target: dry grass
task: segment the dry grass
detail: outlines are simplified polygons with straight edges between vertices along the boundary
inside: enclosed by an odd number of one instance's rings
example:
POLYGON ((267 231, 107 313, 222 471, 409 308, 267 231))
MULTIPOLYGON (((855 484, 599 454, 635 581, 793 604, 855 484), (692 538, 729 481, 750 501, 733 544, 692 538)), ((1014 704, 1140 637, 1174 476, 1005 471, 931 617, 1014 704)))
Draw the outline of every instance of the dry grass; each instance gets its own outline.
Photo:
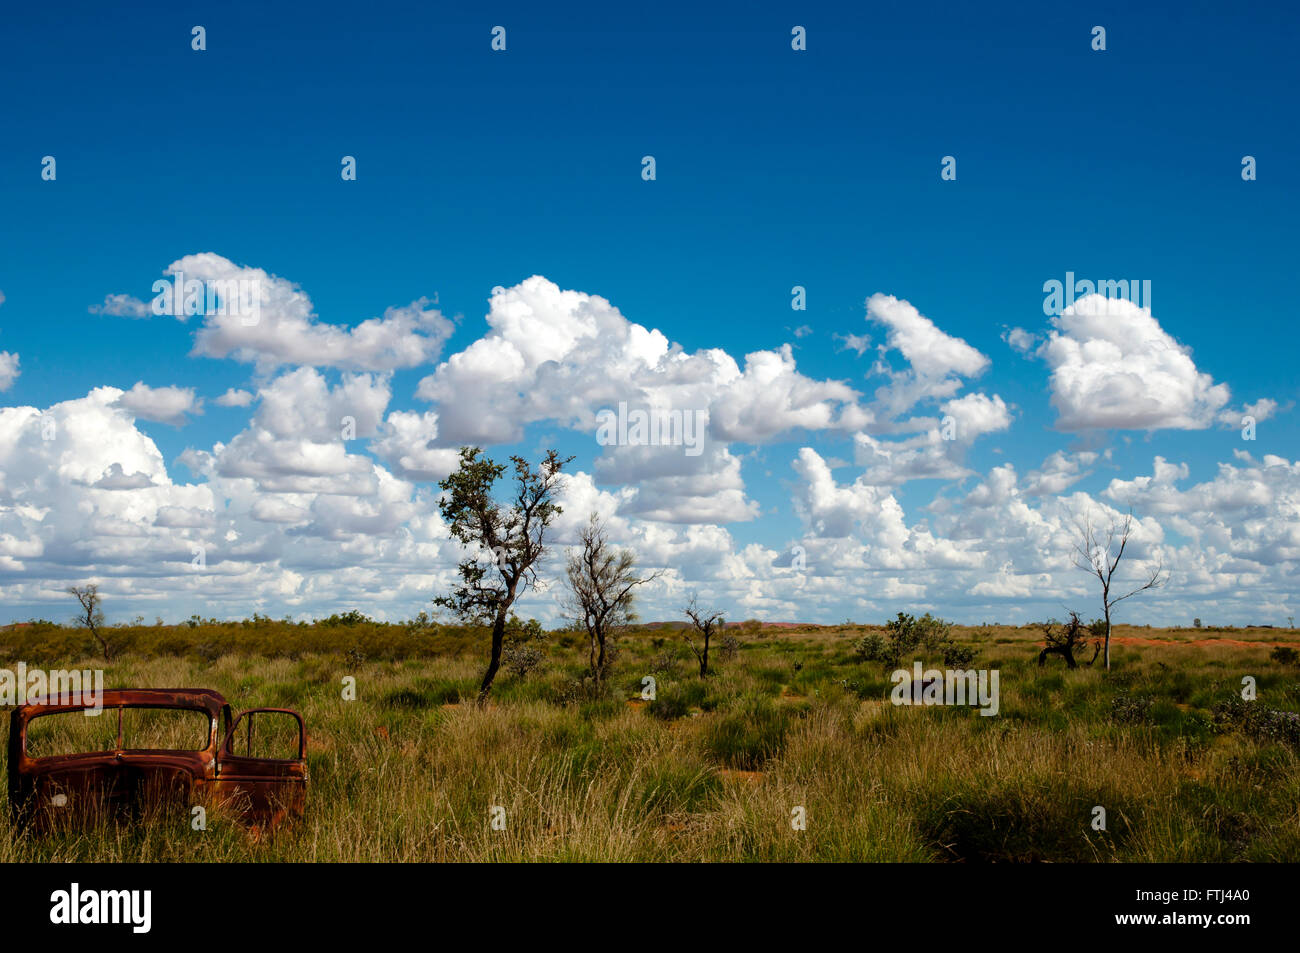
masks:
POLYGON ((1112 673, 1036 666, 1036 631, 1006 627, 955 630, 954 637, 978 649, 975 667, 1001 670, 1001 712, 989 719, 969 709, 899 708, 888 703, 890 682, 879 666, 854 660, 850 646, 860 627, 744 630, 740 654, 705 681, 695 676, 675 634, 651 630, 627 637, 607 694, 580 688, 581 647, 572 636, 551 636, 546 667, 522 680, 504 676, 487 710, 465 703, 481 671, 481 643, 433 648, 427 656, 365 661, 337 650, 312 652, 310 633, 295 632, 294 658, 240 653, 205 659, 196 652, 215 638, 199 626, 170 654, 142 649, 107 666, 107 686, 213 686, 237 708, 281 704, 301 709, 308 723, 311 783, 306 820, 297 828, 254 840, 228 817, 211 817, 207 832, 190 831, 187 816, 36 839, 18 838, 0 821, 0 860, 369 861, 1019 860, 1106 861, 1300 860, 1300 760, 1291 742, 1213 720, 1214 707, 1236 696, 1244 674, 1258 679, 1260 706, 1300 711, 1297 671, 1268 660, 1269 645, 1296 641, 1296 633, 1277 630, 1225 633, 1191 630, 1120 629, 1112 673), (628 705, 653 669, 659 695, 651 705, 628 705), (340 697, 343 675, 356 676, 359 698, 349 703, 340 697), (1095 806, 1106 809, 1107 831, 1091 828, 1095 806), (806 831, 791 827, 796 808, 807 814, 806 831), (504 808, 504 827, 493 829, 493 808, 504 808), (1122 641, 1147 635, 1176 645, 1122 641))

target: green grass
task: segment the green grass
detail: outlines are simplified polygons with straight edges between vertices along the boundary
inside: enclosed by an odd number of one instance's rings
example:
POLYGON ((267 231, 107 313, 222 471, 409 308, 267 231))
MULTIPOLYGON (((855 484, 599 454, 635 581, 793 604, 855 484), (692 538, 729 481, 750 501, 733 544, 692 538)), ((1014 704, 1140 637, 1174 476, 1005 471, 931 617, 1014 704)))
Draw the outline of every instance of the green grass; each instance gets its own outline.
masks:
MULTIPOLYGON (((888 702, 891 683, 879 664, 855 662, 850 647, 866 627, 746 630, 739 651, 703 680, 672 630, 638 630, 620 639, 617 668, 602 692, 583 679, 583 640, 551 634, 544 667, 521 679, 502 673, 486 710, 472 704, 485 659, 486 638, 473 630, 379 625, 303 626, 264 622, 117 630, 124 653, 105 666, 106 686, 212 686, 236 708, 287 705, 301 710, 307 722, 310 784, 306 819, 297 827, 255 840, 229 816, 213 815, 205 832, 191 831, 186 814, 37 838, 16 836, 0 819, 0 861, 344 861, 541 860, 680 861, 780 860, 988 861, 1300 861, 1300 751, 1269 711, 1300 712, 1296 668, 1269 659, 1274 642, 1300 643, 1291 631, 1120 630, 1118 635, 1176 641, 1116 644, 1113 671, 1037 664, 1037 631, 1004 627, 953 632, 978 653, 973 667, 1000 669, 1001 714, 987 718, 970 709, 895 707, 888 702), (1246 674, 1258 681, 1257 709, 1233 704, 1246 674), (656 679, 655 700, 641 701, 642 677, 656 679), (356 678, 357 700, 342 700, 343 677, 356 678), (506 810, 503 831, 488 823, 494 806, 506 810), (806 811, 807 830, 791 828, 795 808, 806 811), (1097 806, 1107 812, 1104 832, 1091 825, 1097 806)), ((0 666, 95 667, 84 632, 0 630, 0 666)))

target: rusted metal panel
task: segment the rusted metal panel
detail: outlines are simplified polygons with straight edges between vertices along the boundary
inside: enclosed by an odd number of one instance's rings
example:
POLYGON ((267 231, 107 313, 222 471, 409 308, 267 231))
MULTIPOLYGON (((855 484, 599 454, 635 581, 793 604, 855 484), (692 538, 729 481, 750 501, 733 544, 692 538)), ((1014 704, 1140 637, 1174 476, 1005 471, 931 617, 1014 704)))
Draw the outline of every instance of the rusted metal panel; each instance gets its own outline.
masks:
POLYGON ((301 817, 304 811, 307 776, 305 757, 306 734, 303 719, 295 710, 282 708, 259 708, 241 712, 228 729, 219 754, 217 776, 209 788, 220 801, 236 804, 242 815, 251 823, 274 828, 287 819, 301 817), (287 759, 255 758, 235 755, 233 742, 242 718, 259 714, 279 714, 295 718, 298 728, 297 758, 287 759))
POLYGON ((58 713, 84 711, 92 704, 34 699, 12 711, 9 740, 8 795, 14 823, 43 833, 64 816, 75 823, 113 818, 138 819, 147 812, 200 803, 230 806, 244 823, 266 829, 304 814, 306 789, 305 730, 301 715, 289 709, 255 709, 232 719, 229 705, 220 693, 207 689, 118 689, 101 692, 98 704, 105 712, 126 709, 163 709, 200 711, 208 717, 207 745, 198 751, 121 748, 120 720, 116 746, 112 750, 33 757, 28 752, 28 729, 33 719, 58 713), (297 757, 281 760, 236 756, 230 746, 231 736, 241 717, 263 712, 284 714, 297 720, 299 739, 297 757))

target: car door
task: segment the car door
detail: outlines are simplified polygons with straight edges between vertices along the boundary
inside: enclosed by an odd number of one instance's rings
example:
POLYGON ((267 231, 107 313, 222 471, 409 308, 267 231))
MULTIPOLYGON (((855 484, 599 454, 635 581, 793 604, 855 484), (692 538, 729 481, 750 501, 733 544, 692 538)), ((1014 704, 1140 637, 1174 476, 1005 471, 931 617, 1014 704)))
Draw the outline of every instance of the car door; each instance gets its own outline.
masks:
POLYGON ((256 708, 240 712, 228 729, 217 758, 215 789, 221 800, 235 807, 247 823, 258 826, 273 827, 287 819, 300 817, 304 811, 307 774, 305 755, 305 728, 301 716, 293 710, 277 708, 256 708))

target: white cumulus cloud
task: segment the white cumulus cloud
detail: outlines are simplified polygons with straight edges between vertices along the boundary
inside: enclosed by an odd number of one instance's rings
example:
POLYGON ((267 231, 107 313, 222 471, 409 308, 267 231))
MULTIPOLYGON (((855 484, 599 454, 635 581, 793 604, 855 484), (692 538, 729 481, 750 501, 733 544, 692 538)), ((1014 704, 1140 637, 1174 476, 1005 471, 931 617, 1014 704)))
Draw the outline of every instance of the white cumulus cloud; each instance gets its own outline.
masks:
POLYGON ((1128 301, 1092 294, 1075 302, 1052 320, 1054 328, 1038 351, 1051 368, 1051 401, 1058 413, 1057 428, 1067 431, 1095 429, 1197 429, 1209 426, 1229 401, 1229 388, 1197 369, 1188 350, 1166 332, 1148 310, 1128 301))
POLYGON ((197 398, 194 389, 174 386, 154 387, 138 382, 128 391, 122 393, 115 404, 139 418, 179 426, 186 422, 188 414, 201 412, 202 400, 197 398))

